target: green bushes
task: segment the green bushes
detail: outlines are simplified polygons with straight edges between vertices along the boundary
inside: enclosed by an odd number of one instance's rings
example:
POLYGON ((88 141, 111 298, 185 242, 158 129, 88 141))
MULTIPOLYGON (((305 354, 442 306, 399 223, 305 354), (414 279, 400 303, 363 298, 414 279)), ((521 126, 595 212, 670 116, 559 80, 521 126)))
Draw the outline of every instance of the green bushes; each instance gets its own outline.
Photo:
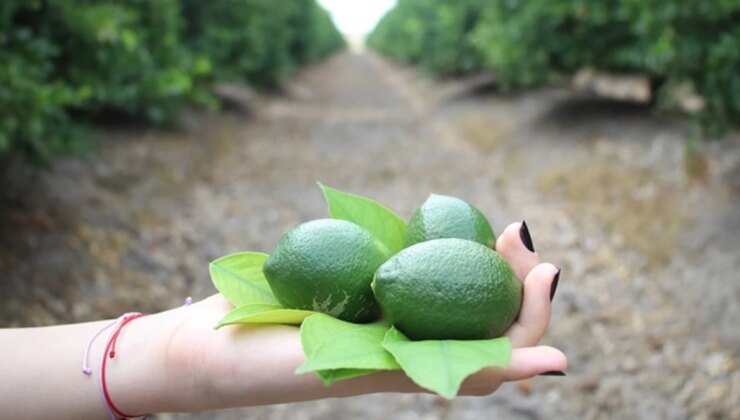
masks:
POLYGON ((625 48, 634 43, 634 37, 630 34, 624 18, 613 11, 619 6, 620 0, 609 0, 594 2, 569 0, 557 2, 550 2, 543 0, 534 0, 526 2, 496 2, 482 9, 480 24, 471 35, 482 56, 486 68, 495 70, 503 89, 523 88, 548 82, 560 73, 571 73, 586 65, 611 70, 628 70, 620 58, 625 48))
POLYGON ((369 45, 390 56, 403 61, 417 63, 433 74, 442 75, 486 69, 494 71, 503 89, 517 89, 543 84, 587 66, 614 72, 638 72, 648 75, 654 83, 663 104, 670 106, 666 93, 679 84, 688 84, 706 100, 705 107, 697 116, 710 135, 720 135, 728 125, 740 121, 740 24, 740 3, 735 0, 720 0, 712 2, 696 2, 689 0, 567 0, 555 2, 544 0, 522 0, 466 1, 436 0, 429 2, 418 0, 399 0, 397 7, 384 17, 369 38, 369 45), (458 10, 457 16, 468 16, 463 24, 445 26, 443 30, 457 31, 442 38, 456 41, 434 44, 428 38, 439 38, 439 14, 444 8, 458 10), (443 53, 456 54, 456 62, 461 63, 454 72, 454 63, 443 66, 424 64, 443 53))
POLYGON ((183 106, 188 103, 205 104, 214 102, 208 91, 208 83, 217 80, 237 81, 260 87, 274 86, 280 79, 301 65, 321 58, 343 45, 343 41, 326 12, 312 0, 277 2, 266 0, 226 0, 210 1, 184 0, 53 0, 6 0, 0 3, 0 152, 17 151, 32 159, 44 160, 58 154, 79 150, 85 146, 85 122, 109 115, 142 118, 154 124, 170 124, 183 106))
POLYGON ((142 116, 154 123, 166 123, 172 120, 185 99, 196 93, 196 79, 208 69, 202 62, 199 67, 196 59, 180 42, 181 21, 176 0, 130 0, 123 2, 57 0, 48 4, 48 25, 38 29, 47 33, 60 50, 55 65, 55 76, 81 93, 80 102, 74 110, 91 116, 104 112, 118 112, 133 116, 142 116))
POLYGON ((651 74, 665 79, 667 87, 688 81, 697 93, 704 97, 706 104, 698 116, 710 136, 720 136, 728 124, 740 125, 740 23, 740 2, 733 0, 718 0, 710 2, 695 2, 688 0, 669 2, 654 0, 625 0, 624 11, 639 41, 626 58, 636 68, 643 69, 651 74))
POLYGON ((59 59, 61 47, 55 44, 51 35, 38 36, 41 29, 32 23, 33 18, 47 12, 40 4, 24 4, 20 2, 2 2, 0 6, 0 151, 15 150, 36 158, 66 152, 74 149, 80 143, 73 140, 79 137, 79 128, 71 124, 66 109, 78 105, 91 92, 78 90, 58 78, 55 69, 55 61, 59 59))
POLYGON ((344 45, 344 41, 326 12, 313 1, 231 0, 214 1, 182 0, 183 11, 187 24, 185 39, 190 49, 207 58, 213 67, 212 79, 238 81, 260 86, 272 86, 299 66, 321 58, 344 45))
POLYGON ((460 0, 455 2, 443 0, 399 0, 395 8, 386 15, 367 39, 368 45, 400 61, 418 63, 427 71, 436 75, 458 75, 478 70, 480 65, 479 53, 472 44, 468 33, 476 26, 481 6, 485 2, 481 0, 460 0))

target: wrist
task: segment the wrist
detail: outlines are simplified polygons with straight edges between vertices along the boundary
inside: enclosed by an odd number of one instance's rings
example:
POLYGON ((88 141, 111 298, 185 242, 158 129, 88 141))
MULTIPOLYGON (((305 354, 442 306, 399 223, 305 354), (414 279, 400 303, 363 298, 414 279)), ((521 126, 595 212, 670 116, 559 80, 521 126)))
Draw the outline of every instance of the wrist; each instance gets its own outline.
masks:
POLYGON ((107 359, 107 370, 106 381, 110 398, 119 410, 129 415, 140 415, 171 410, 177 391, 173 385, 178 383, 167 368, 166 357, 167 340, 177 326, 175 310, 141 317, 133 320, 122 328, 115 349, 116 357, 107 359))

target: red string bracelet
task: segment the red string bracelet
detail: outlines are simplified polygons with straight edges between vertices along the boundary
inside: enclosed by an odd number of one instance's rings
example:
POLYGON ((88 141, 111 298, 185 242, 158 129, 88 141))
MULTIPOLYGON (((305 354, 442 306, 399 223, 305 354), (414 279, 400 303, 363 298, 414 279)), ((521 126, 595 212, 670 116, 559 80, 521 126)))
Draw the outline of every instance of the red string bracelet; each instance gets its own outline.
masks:
MULTIPOLYGON (((126 313, 97 331, 88 341, 83 358, 82 368, 81 370, 84 375, 91 376, 93 372, 89 365, 89 357, 92 346, 95 340, 106 330, 112 327, 115 327, 108 337, 105 348, 101 364, 101 374, 99 384, 101 399, 105 409, 109 416, 112 420, 123 419, 127 419, 137 417, 147 417, 144 415, 128 415, 123 412, 113 403, 106 383, 107 365, 107 358, 115 358, 115 347, 121 331, 124 326, 135 319, 146 315, 134 311, 133 313, 126 313)), ((183 307, 191 305, 193 301, 191 297, 186 297, 183 307)))
POLYGON ((115 357, 115 346, 121 331, 124 326, 135 319, 146 315, 140 313, 131 313, 123 316, 123 317, 111 335, 105 347, 101 365, 101 387, 103 396, 106 404, 112 413, 119 418, 127 419, 146 416, 142 414, 136 415, 129 415, 120 410, 113 402, 108 389, 106 381, 107 367, 107 359, 115 357))

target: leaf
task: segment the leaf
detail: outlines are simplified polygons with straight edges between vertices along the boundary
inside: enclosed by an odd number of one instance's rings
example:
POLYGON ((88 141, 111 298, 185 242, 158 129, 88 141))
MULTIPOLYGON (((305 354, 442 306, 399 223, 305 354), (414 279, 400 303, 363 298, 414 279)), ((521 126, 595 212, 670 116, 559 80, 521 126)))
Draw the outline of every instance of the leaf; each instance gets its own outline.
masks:
POLYGON ((306 319, 302 325, 301 332, 301 341, 304 352, 307 358, 313 355, 316 350, 327 340, 337 335, 354 329, 358 324, 342 321, 325 314, 317 314, 317 315, 306 319))
POLYGON ((313 311, 284 308, 278 304, 252 303, 234 309, 226 314, 215 327, 217 329, 223 326, 237 324, 246 324, 250 323, 257 324, 277 324, 300 325, 304 319, 317 313, 313 311))
POLYGON ((369 231, 377 238, 388 247, 390 251, 394 254, 403 248, 403 241, 407 226, 405 222, 395 213, 374 200, 337 190, 319 183, 319 186, 323 191, 330 213, 333 218, 345 220, 358 224, 369 231))
POLYGON ((262 267, 268 255, 263 253, 253 252, 242 252, 221 257, 210 263, 209 268, 212 281, 217 290, 235 307, 239 307, 254 303, 263 303, 278 304, 262 272, 262 267))
POLYGON ((447 399, 455 397, 464 379, 474 373, 486 367, 507 367, 510 361, 512 349, 510 340, 506 337, 483 340, 433 340, 411 341, 400 332, 392 327, 387 333, 383 341, 383 347, 391 353, 409 378, 413 380, 417 385, 432 391, 447 399))
POLYGON ((348 379, 364 376, 377 372, 377 369, 333 369, 329 370, 324 370, 316 371, 317 376, 322 380, 325 386, 329 386, 338 381, 348 379))
POLYGON ((382 346, 383 339, 390 326, 384 322, 378 322, 370 324, 355 324, 340 320, 324 314, 316 314, 305 319, 301 328, 301 339, 306 361, 296 370, 296 374, 314 371, 328 384, 337 380, 361 376, 380 370, 391 370, 400 368, 393 357, 382 346))

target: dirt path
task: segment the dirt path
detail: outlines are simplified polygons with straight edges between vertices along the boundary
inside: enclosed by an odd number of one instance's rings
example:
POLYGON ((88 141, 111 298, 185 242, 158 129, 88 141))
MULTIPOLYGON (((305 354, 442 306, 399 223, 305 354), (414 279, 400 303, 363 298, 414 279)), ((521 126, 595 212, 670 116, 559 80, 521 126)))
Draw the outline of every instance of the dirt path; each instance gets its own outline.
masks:
MULTIPOLYGON (((703 145, 705 156, 693 163, 695 178, 687 178, 683 157, 684 121, 652 115, 641 107, 579 97, 561 89, 545 89, 515 96, 473 94, 440 97, 439 92, 455 91, 376 57, 346 53, 303 72, 291 82, 286 97, 260 99, 253 117, 194 115, 183 133, 108 132, 98 159, 66 159, 30 184, 23 169, 8 170, 0 219, 0 266, 5 274, 0 285, 0 325, 38 325, 114 316, 133 308, 151 312, 178 305, 184 296, 204 297, 212 293, 206 263, 220 255, 241 250, 270 251, 282 233, 300 222, 327 215, 316 181, 378 199, 407 218, 431 191, 459 196, 473 202, 489 216, 497 233, 510 222, 527 219, 538 253, 563 268, 551 329, 544 342, 564 349, 571 360, 567 378, 542 378, 504 388, 488 398, 460 398, 446 405, 427 395, 383 395, 222 412, 218 418, 336 418, 449 419, 508 418, 739 418, 740 378, 737 367, 740 354, 740 175, 740 141, 736 134, 725 142, 703 145)), ((178 418, 215 418, 209 413, 178 418)))

